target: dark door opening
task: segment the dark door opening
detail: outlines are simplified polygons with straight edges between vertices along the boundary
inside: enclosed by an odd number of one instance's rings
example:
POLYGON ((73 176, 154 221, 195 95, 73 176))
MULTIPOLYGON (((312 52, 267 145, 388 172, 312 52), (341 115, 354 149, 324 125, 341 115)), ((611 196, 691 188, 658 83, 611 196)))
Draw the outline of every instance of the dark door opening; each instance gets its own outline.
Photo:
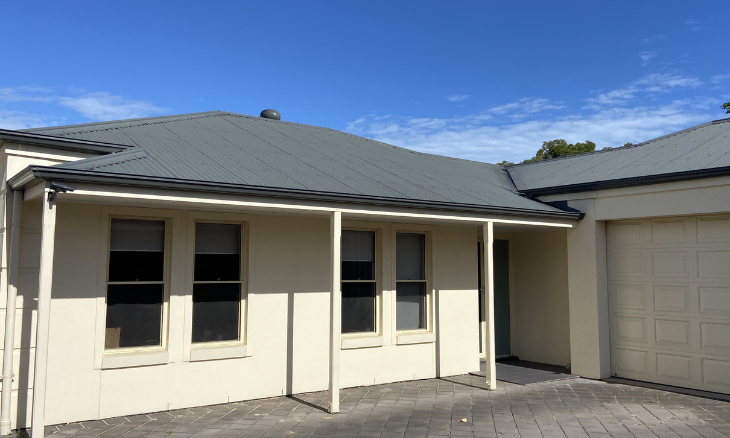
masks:
MULTIPOLYGON (((494 298, 495 353, 497 357, 502 356, 509 356, 511 353, 510 320, 509 275, 509 241, 494 239, 493 246, 494 298)), ((484 281, 484 273, 482 267, 482 242, 478 242, 478 249, 479 275, 478 277, 479 301, 479 354, 484 355, 486 328, 486 320, 483 314, 485 294, 484 281)))

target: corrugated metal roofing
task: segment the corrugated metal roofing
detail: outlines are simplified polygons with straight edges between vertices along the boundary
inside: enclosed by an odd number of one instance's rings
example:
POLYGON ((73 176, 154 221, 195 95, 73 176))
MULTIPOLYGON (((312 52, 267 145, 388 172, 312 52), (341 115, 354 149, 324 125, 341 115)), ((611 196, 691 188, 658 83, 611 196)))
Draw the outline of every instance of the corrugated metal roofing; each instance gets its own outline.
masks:
POLYGON ((518 190, 529 193, 538 193, 547 189, 585 184, 607 182, 629 179, 725 168, 730 166, 730 118, 706 123, 633 146, 619 148, 511 166, 507 168, 518 190))
POLYGON ((112 174, 136 175, 262 187, 302 190, 336 194, 348 194, 387 198, 463 204, 551 212, 559 212, 556 208, 525 198, 518 193, 505 170, 495 165, 420 153, 330 129, 217 111, 184 115, 60 127, 40 128, 27 131, 55 136, 117 143, 136 147, 125 151, 56 166, 68 169, 87 170, 112 174))

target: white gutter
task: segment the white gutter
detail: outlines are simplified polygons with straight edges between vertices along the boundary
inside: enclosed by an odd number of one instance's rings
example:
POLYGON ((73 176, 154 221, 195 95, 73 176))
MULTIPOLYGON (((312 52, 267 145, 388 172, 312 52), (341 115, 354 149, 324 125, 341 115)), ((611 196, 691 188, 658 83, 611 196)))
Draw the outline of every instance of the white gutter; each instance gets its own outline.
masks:
POLYGON ((462 212, 426 212, 413 209, 404 209, 381 207, 344 207, 335 203, 311 202, 287 202, 280 200, 264 200, 231 195, 217 195, 185 192, 173 193, 168 190, 138 189, 134 192, 119 190, 101 190, 90 187, 78 186, 73 192, 63 193, 59 198, 70 201, 128 203, 132 205, 153 205, 159 208, 165 203, 176 204, 181 207, 205 209, 226 207, 233 210, 244 209, 251 211, 278 212, 293 214, 310 214, 328 216, 335 211, 341 211, 343 219, 396 220, 411 220, 436 221, 480 225, 487 221, 502 224, 553 227, 562 228, 572 228, 576 226, 577 219, 508 218, 497 214, 485 214, 462 212))
POLYGON ((13 361, 15 338, 15 325, 19 252, 20 248, 21 216, 23 191, 12 191, 13 206, 11 226, 10 247, 8 261, 8 280, 3 361, 2 387, 0 417, 0 435, 8 435, 11 431, 11 406, 13 382, 13 361))

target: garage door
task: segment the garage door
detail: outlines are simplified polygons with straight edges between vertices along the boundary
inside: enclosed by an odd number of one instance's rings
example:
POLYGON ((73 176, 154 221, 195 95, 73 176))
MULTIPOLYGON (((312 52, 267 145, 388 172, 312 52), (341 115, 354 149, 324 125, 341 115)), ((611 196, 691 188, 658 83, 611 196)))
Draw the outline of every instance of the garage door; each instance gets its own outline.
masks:
POLYGON ((619 377, 725 393, 730 393, 730 215, 671 218, 613 222, 607 224, 607 254, 612 374, 619 377))

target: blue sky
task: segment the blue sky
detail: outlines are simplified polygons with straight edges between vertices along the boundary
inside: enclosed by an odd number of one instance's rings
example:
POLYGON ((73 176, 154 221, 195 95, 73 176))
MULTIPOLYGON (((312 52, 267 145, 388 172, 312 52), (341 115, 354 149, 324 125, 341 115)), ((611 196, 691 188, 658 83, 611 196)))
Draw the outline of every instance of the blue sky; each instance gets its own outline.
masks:
POLYGON ((718 106, 730 99, 730 3, 726 1, 498 2, 327 2, 323 1, 235 2, 8 2, 3 5, 0 80, 0 127, 12 129, 214 110, 256 115, 264 108, 276 108, 285 120, 334 128, 417 150, 482 161, 519 160, 532 156, 545 139, 592 140, 600 147, 635 143, 726 115, 718 106))

